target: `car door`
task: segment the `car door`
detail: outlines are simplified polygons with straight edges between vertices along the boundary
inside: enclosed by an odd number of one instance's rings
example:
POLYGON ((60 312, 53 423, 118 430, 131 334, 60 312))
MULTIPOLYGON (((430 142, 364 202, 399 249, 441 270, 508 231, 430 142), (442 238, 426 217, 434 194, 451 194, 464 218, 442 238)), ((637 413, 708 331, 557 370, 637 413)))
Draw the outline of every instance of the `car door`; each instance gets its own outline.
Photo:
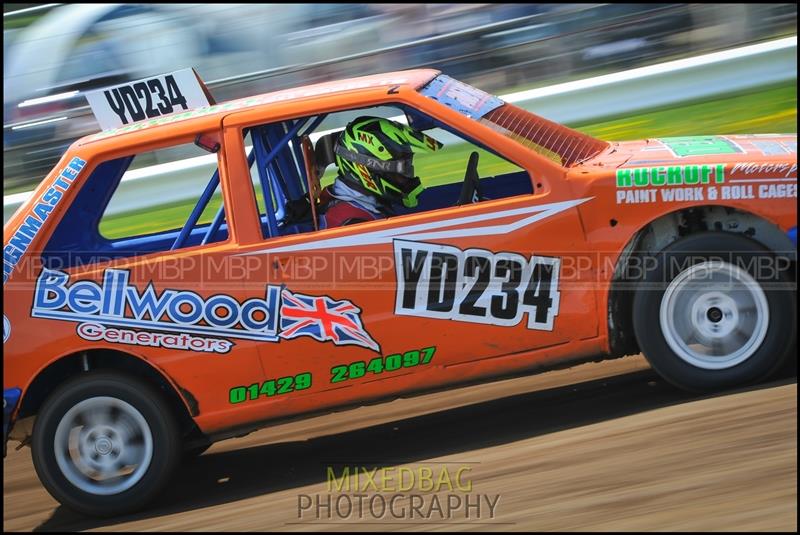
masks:
MULTIPOLYGON (((556 345, 597 335, 594 296, 582 273, 575 273, 583 257, 583 235, 576 208, 581 199, 553 199, 553 195, 543 194, 501 199, 407 215, 309 234, 287 245, 265 244, 262 251, 269 256, 272 280, 304 295, 326 295, 335 300, 347 300, 359 308, 364 329, 374 343, 341 343, 334 346, 362 346, 385 355, 435 345, 438 363, 449 364, 482 359, 556 345)), ((304 351, 320 352, 307 343, 304 351)), ((336 352, 338 347, 325 347, 324 352, 336 352)))
MULTIPOLYGON (((422 385, 412 377, 428 370, 443 371, 445 367, 556 346, 597 335, 593 286, 585 283, 591 272, 575 273, 575 266, 586 244, 576 207, 586 200, 572 198, 558 175, 535 168, 536 158, 523 159, 516 148, 506 157, 522 166, 529 193, 458 206, 447 206, 339 228, 273 236, 242 248, 239 254, 253 261, 249 273, 266 285, 282 288, 278 343, 261 345, 261 358, 267 376, 276 379, 310 375, 314 387, 301 396, 273 397, 267 413, 297 412, 306 408, 389 393, 422 385)), ((487 130, 479 135, 481 143, 502 156, 506 151, 504 141, 487 130)), ((224 122, 233 131, 253 125, 244 118, 229 115, 224 122)), ((434 382, 458 381, 459 373, 441 374, 434 382)))

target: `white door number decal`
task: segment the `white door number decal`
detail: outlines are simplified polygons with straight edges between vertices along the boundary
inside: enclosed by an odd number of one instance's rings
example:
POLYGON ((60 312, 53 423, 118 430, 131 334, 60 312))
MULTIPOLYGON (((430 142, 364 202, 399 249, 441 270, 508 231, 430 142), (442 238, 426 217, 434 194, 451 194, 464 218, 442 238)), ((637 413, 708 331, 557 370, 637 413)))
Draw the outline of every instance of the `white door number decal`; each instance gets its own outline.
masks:
POLYGON ((450 246, 408 241, 397 240, 393 241, 397 283, 395 314, 401 315, 427 317, 503 326, 516 326, 527 312, 527 328, 552 331, 559 304, 558 282, 560 263, 559 258, 533 256, 529 259, 515 253, 506 252, 494 253, 480 249, 463 250, 450 246))

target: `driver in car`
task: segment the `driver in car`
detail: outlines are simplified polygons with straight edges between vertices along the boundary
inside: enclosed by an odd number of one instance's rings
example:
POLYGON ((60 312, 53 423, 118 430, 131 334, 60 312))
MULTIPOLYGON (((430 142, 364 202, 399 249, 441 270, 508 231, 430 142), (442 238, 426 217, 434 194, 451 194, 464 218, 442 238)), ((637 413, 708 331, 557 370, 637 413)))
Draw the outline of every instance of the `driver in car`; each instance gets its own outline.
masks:
POLYGON ((363 116, 349 123, 339 137, 334 147, 338 176, 333 184, 323 189, 320 195, 320 207, 324 214, 322 218, 323 228, 330 228, 393 216, 392 206, 399 203, 408 208, 416 208, 419 194, 424 190, 419 177, 414 175, 413 158, 414 152, 431 152, 441 149, 443 144, 423 133, 407 126, 384 118, 363 116))

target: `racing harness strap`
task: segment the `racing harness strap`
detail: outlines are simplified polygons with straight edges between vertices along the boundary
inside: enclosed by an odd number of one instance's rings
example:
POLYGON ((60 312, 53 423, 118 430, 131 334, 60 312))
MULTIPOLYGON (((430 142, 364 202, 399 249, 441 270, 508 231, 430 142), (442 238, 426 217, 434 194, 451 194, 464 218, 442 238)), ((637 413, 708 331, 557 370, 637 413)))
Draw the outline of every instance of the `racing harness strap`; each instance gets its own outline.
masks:
POLYGON ((324 222, 325 228, 334 228, 351 224, 374 220, 379 218, 375 214, 351 202, 339 200, 331 196, 327 187, 322 192, 322 204, 328 206, 324 216, 324 222))
POLYGON ((303 151, 305 163, 309 200, 311 208, 312 218, 315 231, 319 229, 319 224, 317 218, 316 208, 319 201, 321 191, 320 180, 316 163, 315 153, 311 142, 309 136, 302 136, 301 141, 301 146, 303 151))

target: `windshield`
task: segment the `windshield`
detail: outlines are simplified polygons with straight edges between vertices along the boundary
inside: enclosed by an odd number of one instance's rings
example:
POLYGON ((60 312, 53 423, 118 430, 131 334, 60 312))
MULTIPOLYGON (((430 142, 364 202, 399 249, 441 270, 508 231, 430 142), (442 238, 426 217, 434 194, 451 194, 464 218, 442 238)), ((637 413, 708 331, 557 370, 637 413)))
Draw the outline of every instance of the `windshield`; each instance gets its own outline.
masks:
POLYGON ((608 143, 597 139, 536 115, 512 104, 505 103, 500 99, 476 88, 445 75, 439 75, 419 90, 421 94, 448 106, 462 114, 478 121, 507 137, 512 139, 565 167, 570 167, 595 156, 608 147, 608 143))

